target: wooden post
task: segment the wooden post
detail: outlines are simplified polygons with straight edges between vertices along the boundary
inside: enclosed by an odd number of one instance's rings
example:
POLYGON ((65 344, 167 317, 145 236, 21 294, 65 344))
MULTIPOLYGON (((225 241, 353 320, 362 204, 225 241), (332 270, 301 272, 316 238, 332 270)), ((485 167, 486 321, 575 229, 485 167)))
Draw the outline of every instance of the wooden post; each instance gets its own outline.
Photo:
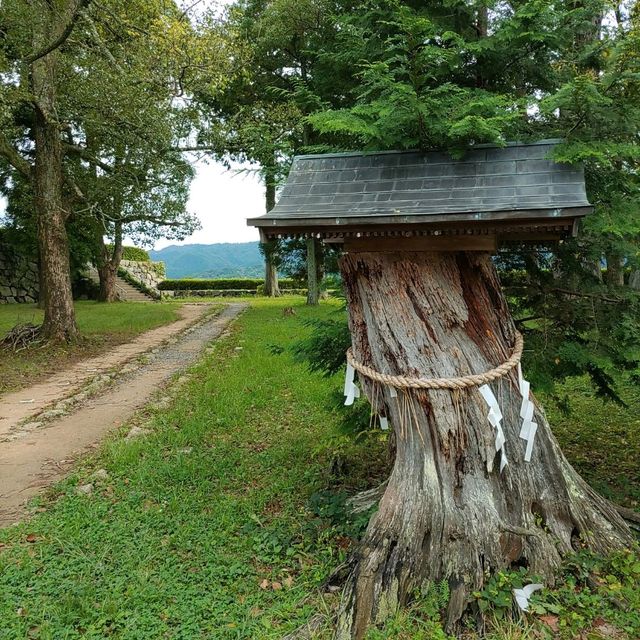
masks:
POLYGON ((307 304, 310 305, 317 305, 319 300, 319 292, 317 272, 316 245, 313 237, 308 237, 306 240, 307 256, 307 281, 308 285, 307 304))

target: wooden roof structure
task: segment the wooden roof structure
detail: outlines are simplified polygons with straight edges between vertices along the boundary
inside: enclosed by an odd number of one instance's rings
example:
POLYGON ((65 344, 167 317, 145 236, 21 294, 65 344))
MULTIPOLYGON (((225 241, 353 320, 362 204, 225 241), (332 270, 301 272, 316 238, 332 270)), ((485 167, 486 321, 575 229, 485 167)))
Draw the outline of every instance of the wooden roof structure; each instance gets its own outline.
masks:
POLYGON ((248 220, 248 224, 259 228, 262 240, 286 237, 313 237, 335 242, 376 238, 449 238, 452 248, 465 249, 471 236, 483 236, 495 243, 506 240, 557 240, 575 233, 576 220, 592 211, 586 195, 582 168, 558 163, 549 158, 559 140, 546 140, 532 144, 510 143, 503 147, 479 145, 471 149, 460 159, 453 159, 444 152, 417 152, 345 153, 297 156, 294 160, 286 183, 275 207, 266 215, 248 220), (468 241, 456 244, 464 236, 468 241))

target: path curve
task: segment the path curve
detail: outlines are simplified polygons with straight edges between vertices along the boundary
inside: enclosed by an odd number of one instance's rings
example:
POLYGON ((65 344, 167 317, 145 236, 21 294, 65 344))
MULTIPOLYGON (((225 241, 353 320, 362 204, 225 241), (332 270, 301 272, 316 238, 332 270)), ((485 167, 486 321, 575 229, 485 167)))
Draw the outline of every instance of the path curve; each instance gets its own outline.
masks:
POLYGON ((67 473, 78 455, 97 444, 108 431, 122 424, 149 401, 153 393, 174 374, 195 362, 209 342, 219 337, 228 325, 248 306, 244 303, 233 303, 226 306, 221 313, 185 332, 174 341, 157 351, 151 361, 129 374, 118 379, 116 383, 94 398, 88 400, 72 414, 61 417, 37 429, 20 432, 13 439, 0 443, 0 527, 16 522, 24 515, 25 502, 67 473))

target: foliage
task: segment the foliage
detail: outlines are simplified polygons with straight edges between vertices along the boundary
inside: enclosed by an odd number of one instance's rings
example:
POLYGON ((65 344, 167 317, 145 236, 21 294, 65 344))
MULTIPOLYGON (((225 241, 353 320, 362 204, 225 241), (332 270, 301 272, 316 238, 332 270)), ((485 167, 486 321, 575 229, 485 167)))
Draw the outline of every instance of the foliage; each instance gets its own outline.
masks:
POLYGON ((310 315, 300 300, 286 298, 274 306, 260 302, 238 321, 238 329, 215 345, 214 350, 192 372, 188 383, 173 394, 170 409, 152 411, 145 425, 153 435, 138 441, 126 441, 121 435, 106 442, 96 458, 85 463, 40 504, 44 512, 28 523, 0 532, 0 592, 0 616, 3 621, 0 638, 18 637, 37 625, 41 637, 156 637, 205 633, 218 638, 279 638, 305 621, 320 605, 319 588, 332 566, 344 557, 344 540, 336 537, 330 523, 306 510, 310 495, 322 489, 334 416, 323 410, 323 399, 333 384, 305 377, 302 367, 290 361, 283 367, 275 365, 265 346, 269 338, 287 343, 298 329, 298 318, 283 318, 282 306, 295 305, 299 317, 310 315), (75 486, 92 481, 97 486, 91 496, 77 496, 75 486), (106 468, 109 478, 98 482, 90 477, 96 468, 106 468), (24 542, 29 533, 35 535, 35 543, 24 542))
POLYGON ((343 369, 346 361, 346 351, 351 345, 351 335, 346 321, 345 310, 343 309, 339 312, 335 312, 340 316, 326 319, 312 319, 306 323, 313 330, 304 338, 294 343, 292 348, 297 360, 306 362, 310 371, 320 373, 326 377, 331 377, 343 369))
POLYGON ((622 400, 613 385, 614 373, 623 369, 634 380, 640 373, 640 329, 637 292, 625 285, 624 270, 637 271, 640 241, 637 211, 640 204, 637 136, 640 125, 639 25, 637 4, 621 3, 614 12, 600 1, 571 5, 531 0, 508 6, 503 3, 416 3, 397 0, 374 0, 337 10, 335 37, 325 39, 315 56, 335 65, 331 76, 342 92, 341 104, 316 90, 315 108, 306 119, 316 132, 315 144, 319 150, 443 149, 460 158, 468 146, 487 141, 499 145, 510 139, 565 138, 555 155, 557 161, 584 164, 588 194, 597 211, 587 218, 579 237, 556 247, 508 247, 498 260, 503 274, 516 269, 527 274, 521 286, 509 289, 510 301, 527 334, 528 373, 539 388, 552 389, 556 381, 572 375, 588 374, 601 395, 622 400))
MULTIPOLYGON (((148 252, 144 249, 138 247, 125 245, 122 249, 123 249, 122 258, 124 260, 146 262, 150 262, 151 260, 148 252)), ((112 245, 108 245, 108 249, 112 250, 113 246, 112 245)))
MULTIPOLYGON (((264 280, 255 278, 220 278, 216 279, 169 279, 162 281, 159 285, 159 290, 177 290, 181 291, 210 290, 252 290, 264 285, 264 280)), ((296 289, 300 287, 300 283, 291 279, 283 279, 279 281, 282 289, 296 289)))
MULTIPOLYGON (((612 630, 618 629, 629 637, 636 637, 640 631, 638 580, 640 576, 640 557, 630 550, 602 557, 583 550, 567 557, 563 564, 558 587, 535 592, 530 601, 528 617, 533 620, 541 617, 537 626, 550 632, 556 630, 554 637, 569 640, 580 636, 581 632, 592 627, 603 626, 605 619, 612 630)), ((489 579, 482 590, 474 594, 481 611, 491 613, 497 621, 514 617, 515 609, 512 590, 539 580, 521 567, 516 571, 499 572, 489 579)))
MULTIPOLYGON (((345 509, 345 496, 370 482, 369 474, 382 464, 379 450, 370 439, 344 441, 339 477, 330 472, 341 437, 340 414, 328 406, 342 379, 308 375, 289 350, 308 320, 334 319, 335 303, 308 308, 298 299, 256 300, 235 326, 191 372, 185 384, 164 391, 172 398, 168 408, 150 408, 138 420, 152 432, 142 440, 126 441, 127 425, 36 504, 32 520, 0 532, 1 638, 26 637, 36 626, 41 637, 101 638, 113 634, 125 640, 142 637, 187 636, 204 632, 219 639, 281 638, 321 609, 331 615, 337 599, 318 594, 331 570, 343 560, 362 524, 351 521, 345 509), (76 495, 76 486, 93 482, 92 495, 76 495), (298 316, 283 317, 282 308, 294 305, 298 316), (275 341, 283 346, 283 353, 272 355, 269 345, 275 341), (94 470, 106 469, 109 477, 96 480, 94 470)), ((533 595, 534 610, 521 621, 496 620, 482 636, 487 640, 520 640, 545 639, 573 640, 605 623, 632 638, 638 636, 638 557, 626 552, 605 559, 581 552, 568 559, 555 587, 533 595), (555 636, 548 624, 558 624, 555 636)), ((425 584, 409 605, 381 627, 369 631, 368 640, 448 640, 440 619, 449 597, 448 584, 425 584)), ((517 571, 493 582, 499 594, 489 594, 505 610, 510 583, 532 578, 517 571)), ((633 465, 637 452, 619 445, 619 439, 605 439, 597 446, 633 465)), ((629 437, 636 428, 629 420, 636 408, 610 416, 629 437)), ((573 418, 575 427, 589 418, 601 400, 590 398, 573 418)), ((113 306, 92 304, 79 306, 101 311, 114 319, 133 303, 113 306)), ((557 434, 563 448, 573 436, 568 427, 557 434)), ((331 639, 330 625, 318 631, 318 640, 331 639)), ((481 636, 468 628, 467 640, 478 640, 481 636)), ((147 312, 169 305, 144 305, 147 312)))

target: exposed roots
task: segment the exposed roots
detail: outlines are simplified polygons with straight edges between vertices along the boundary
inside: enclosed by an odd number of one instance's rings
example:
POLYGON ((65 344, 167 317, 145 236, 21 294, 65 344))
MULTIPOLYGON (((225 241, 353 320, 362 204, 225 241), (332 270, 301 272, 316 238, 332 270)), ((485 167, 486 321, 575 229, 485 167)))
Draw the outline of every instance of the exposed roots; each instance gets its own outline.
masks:
POLYGON ((14 326, 6 335, 0 343, 3 346, 16 352, 20 351, 34 345, 42 344, 44 341, 41 334, 41 327, 30 323, 25 323, 14 326))

